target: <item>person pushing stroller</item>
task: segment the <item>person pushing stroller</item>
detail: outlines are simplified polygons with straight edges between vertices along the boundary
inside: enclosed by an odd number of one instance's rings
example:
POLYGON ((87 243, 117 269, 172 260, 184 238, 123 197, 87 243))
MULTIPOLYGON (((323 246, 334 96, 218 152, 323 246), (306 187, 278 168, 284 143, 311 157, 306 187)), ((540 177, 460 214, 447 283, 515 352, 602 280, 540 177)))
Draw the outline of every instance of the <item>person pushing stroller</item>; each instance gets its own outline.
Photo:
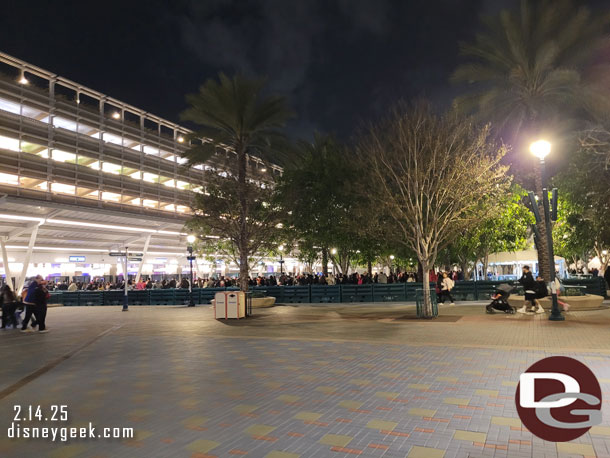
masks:
POLYGON ((527 313, 527 309, 528 305, 531 306, 531 312, 538 313, 544 313, 544 310, 536 298, 541 295, 539 285, 534 279, 529 267, 530 266, 523 266, 523 275, 518 281, 523 287, 525 295, 525 303, 521 308, 516 311, 519 313, 527 313))

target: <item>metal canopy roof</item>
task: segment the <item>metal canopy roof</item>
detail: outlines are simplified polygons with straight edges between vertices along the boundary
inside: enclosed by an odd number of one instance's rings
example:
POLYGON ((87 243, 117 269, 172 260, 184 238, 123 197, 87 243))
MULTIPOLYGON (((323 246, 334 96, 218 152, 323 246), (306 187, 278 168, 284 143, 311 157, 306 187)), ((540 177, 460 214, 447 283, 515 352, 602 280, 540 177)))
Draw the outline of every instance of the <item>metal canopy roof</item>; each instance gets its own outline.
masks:
POLYGON ((183 254, 187 243, 183 225, 189 217, 177 217, 173 215, 167 218, 92 208, 5 196, 0 196, 0 236, 6 243, 8 249, 13 251, 26 249, 30 240, 30 235, 35 225, 39 226, 34 249, 38 251, 72 251, 87 250, 101 253, 120 249, 126 245, 131 249, 140 250, 144 247, 145 240, 150 234, 149 250, 171 254, 183 254))

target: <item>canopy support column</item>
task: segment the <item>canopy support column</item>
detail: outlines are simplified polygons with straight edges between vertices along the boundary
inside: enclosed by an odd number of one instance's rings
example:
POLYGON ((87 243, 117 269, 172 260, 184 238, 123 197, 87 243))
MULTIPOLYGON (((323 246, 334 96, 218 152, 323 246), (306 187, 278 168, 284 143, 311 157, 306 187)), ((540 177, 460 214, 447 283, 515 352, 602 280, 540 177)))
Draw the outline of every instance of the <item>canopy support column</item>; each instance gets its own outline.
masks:
POLYGON ((138 271, 136 277, 135 282, 136 286, 139 283, 141 275, 144 262, 144 257, 147 256, 147 252, 152 235, 153 234, 148 234, 150 235, 147 235, 142 253, 143 254, 142 259, 139 264, 138 271))
POLYGON ((32 253, 35 243, 39 226, 40 225, 36 225, 32 230, 28 247, 26 252, 21 274, 17 282, 17 287, 14 292, 18 295, 21 294, 21 290, 23 289, 25 282, 28 268, 31 258, 32 253))
POLYGON ((10 269, 9 264, 5 241, 2 239, 0 239, 0 246, 2 253, 2 260, 4 268, 6 280, 6 284, 10 285, 10 287, 14 290, 15 285, 14 285, 10 269))

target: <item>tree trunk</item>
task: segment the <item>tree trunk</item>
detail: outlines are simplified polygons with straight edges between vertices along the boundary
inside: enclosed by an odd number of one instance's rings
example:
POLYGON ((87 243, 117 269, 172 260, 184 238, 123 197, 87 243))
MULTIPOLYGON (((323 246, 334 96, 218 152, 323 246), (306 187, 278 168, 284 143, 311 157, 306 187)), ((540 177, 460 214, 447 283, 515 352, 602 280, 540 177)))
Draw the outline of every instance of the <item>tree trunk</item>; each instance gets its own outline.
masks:
POLYGON ((324 276, 327 277, 328 275, 328 252, 326 248, 322 248, 322 271, 324 276))
POLYGON ((468 264, 465 262, 461 262, 460 265, 464 278, 465 282, 466 281, 470 280, 470 273, 468 270, 468 264))
POLYGON ((367 262, 367 271, 370 277, 371 275, 372 277, 372 261, 369 259, 367 262))
POLYGON ((426 275, 424 275, 423 282, 423 314, 424 318, 433 318, 432 305, 430 294, 430 289, 429 272, 430 268, 428 259, 423 259, 425 260, 420 260, 420 264, 424 273, 429 273, 426 275))
POLYGON ((347 276, 348 274, 350 263, 350 258, 349 254, 340 254, 339 257, 340 267, 342 271, 343 274, 347 276))
POLYGON ((247 218, 248 214, 247 201, 247 188, 246 184, 247 166, 247 155, 245 150, 242 148, 237 150, 238 174, 238 184, 237 182, 240 215, 239 220, 239 231, 240 229, 238 249, 239 247, 240 269, 240 290, 244 292, 248 291, 248 279, 249 267, 248 260, 249 252, 248 254, 249 243, 247 231, 247 218))
POLYGON ((487 272, 489 261, 489 253, 486 251, 482 259, 483 263, 483 270, 482 268, 483 276, 483 280, 487 280, 488 278, 487 272))
POLYGON ((550 282, 550 269, 551 263, 550 263, 547 239, 546 222, 543 201, 542 175, 540 166, 537 162, 536 167, 535 179, 536 185, 536 193, 538 197, 538 207, 541 221, 536 224, 540 238, 536 244, 537 253, 538 253, 539 274, 545 281, 550 282))
POLYGON ((240 270, 239 279, 240 291, 244 292, 248 291, 249 286, 248 282, 249 278, 249 273, 248 254, 246 249, 240 249, 240 270))

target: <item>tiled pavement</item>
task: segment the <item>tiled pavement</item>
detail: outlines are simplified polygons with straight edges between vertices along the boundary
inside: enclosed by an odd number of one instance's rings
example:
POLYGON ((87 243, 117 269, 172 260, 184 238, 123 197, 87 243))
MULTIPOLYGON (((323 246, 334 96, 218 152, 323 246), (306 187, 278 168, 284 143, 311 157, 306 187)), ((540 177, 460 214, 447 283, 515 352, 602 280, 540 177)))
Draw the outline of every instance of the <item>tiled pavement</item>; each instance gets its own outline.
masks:
POLYGON ((413 306, 366 306, 282 307, 260 311, 250 320, 226 323, 213 321, 210 308, 137 307, 124 314, 116 308, 60 308, 50 310, 48 322, 52 332, 45 335, 24 335, 9 331, 0 334, 0 347, 5 362, 0 370, 0 457, 227 457, 236 456, 281 458, 304 457, 500 457, 610 457, 610 417, 575 442, 555 444, 539 440, 521 426, 514 404, 514 390, 520 373, 537 360, 550 355, 569 355, 586 363, 600 380, 606 399, 610 390, 610 312, 573 312, 565 323, 550 323, 540 316, 485 316, 480 306, 445 308, 439 321, 423 322, 412 319, 413 306), (70 426, 133 427, 137 433, 134 440, 76 440, 54 444, 47 440, 11 440, 6 437, 14 406, 68 404, 70 426))

